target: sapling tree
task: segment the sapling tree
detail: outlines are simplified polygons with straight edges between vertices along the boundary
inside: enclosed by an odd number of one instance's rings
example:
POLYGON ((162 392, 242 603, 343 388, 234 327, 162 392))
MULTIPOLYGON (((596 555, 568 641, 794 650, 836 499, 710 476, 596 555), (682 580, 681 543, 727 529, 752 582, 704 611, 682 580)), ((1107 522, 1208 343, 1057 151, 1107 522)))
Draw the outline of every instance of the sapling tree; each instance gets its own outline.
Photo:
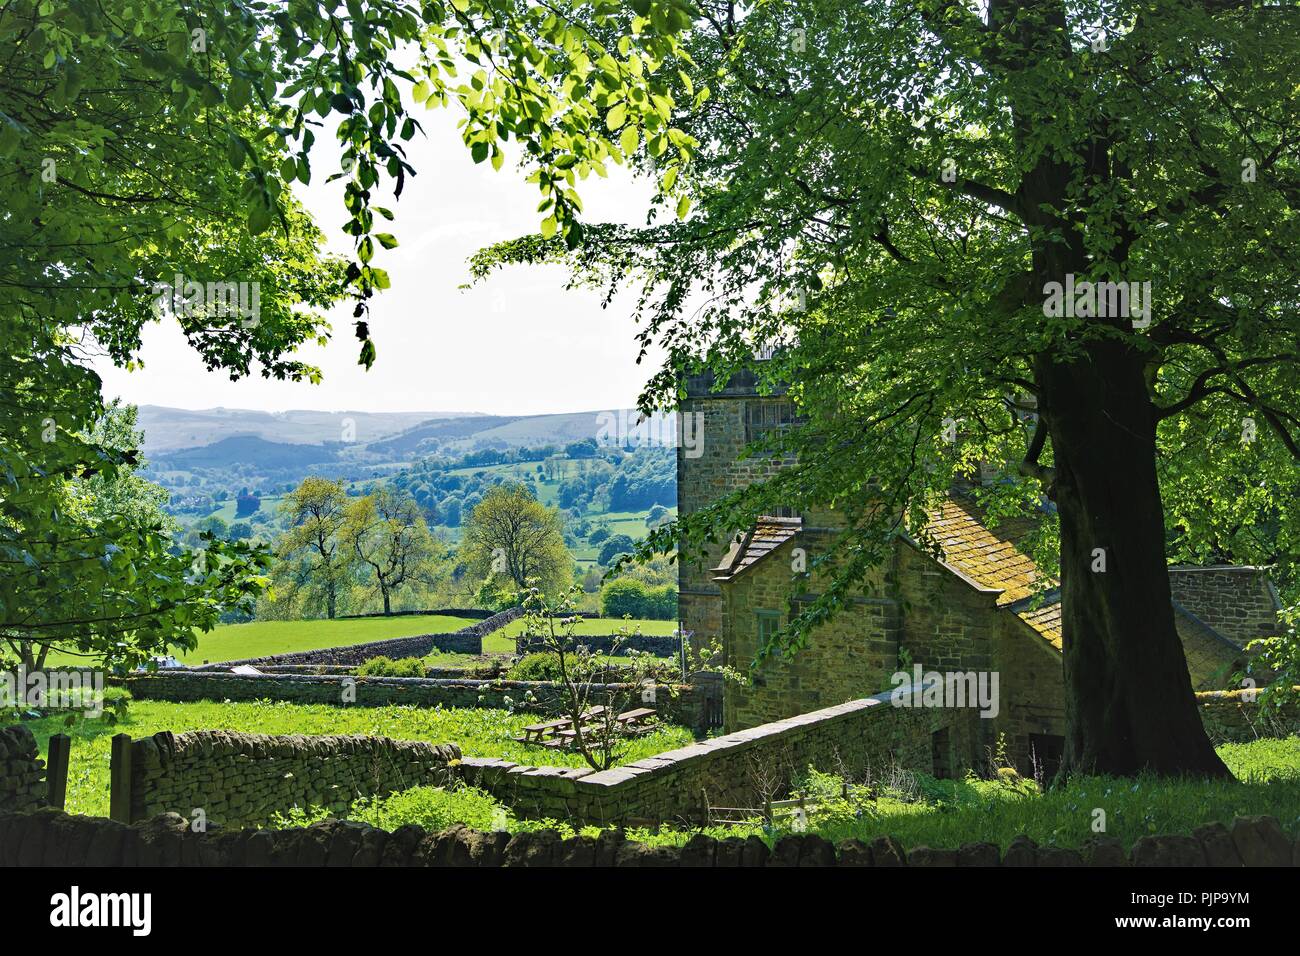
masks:
POLYGON ((633 631, 627 626, 621 627, 605 654, 596 654, 575 631, 582 618, 577 612, 582 593, 576 585, 557 599, 549 599, 536 587, 530 588, 524 600, 524 633, 532 646, 554 657, 559 676, 560 714, 570 722, 572 746, 594 770, 610 769, 625 755, 633 735, 640 729, 618 719, 632 709, 654 709, 661 696, 677 693, 670 685, 662 686, 660 661, 629 646, 633 631), (621 658, 616 666, 609 658, 621 658))

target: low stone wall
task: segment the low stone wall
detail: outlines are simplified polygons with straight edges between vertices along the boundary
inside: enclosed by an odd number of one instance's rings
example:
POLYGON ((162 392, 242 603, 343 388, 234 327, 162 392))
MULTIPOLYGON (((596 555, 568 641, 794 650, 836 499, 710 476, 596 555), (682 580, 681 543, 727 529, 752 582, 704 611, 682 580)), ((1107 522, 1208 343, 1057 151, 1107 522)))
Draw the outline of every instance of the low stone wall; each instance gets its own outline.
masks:
POLYGON ((523 609, 517 607, 494 614, 478 623, 448 634, 429 634, 342 646, 204 664, 188 669, 199 671, 222 671, 240 665, 262 666, 297 665, 358 665, 373 657, 385 656, 396 660, 407 657, 423 657, 436 650, 447 653, 482 655, 482 638, 506 625, 523 614, 523 609))
POLYGON ((1195 694, 1201 711, 1202 722, 1213 743, 1234 742, 1245 742, 1268 737, 1284 737, 1300 733, 1300 702, 1293 700, 1278 709, 1261 707, 1257 700, 1249 700, 1251 696, 1257 696, 1260 692, 1235 691, 1206 691, 1195 694))
POLYGON ((172 811, 188 818, 201 809, 207 821, 227 825, 260 826, 296 806, 345 812, 356 797, 385 794, 423 785, 447 786, 455 779, 460 750, 454 745, 363 736, 277 736, 219 731, 199 731, 176 734, 165 732, 131 742, 129 806, 131 822, 172 811))
MULTIPOLYGON (((574 647, 587 647, 592 653, 609 654, 615 651, 624 655, 633 650, 643 653, 666 658, 679 656, 681 644, 679 636, 631 635, 627 637, 612 635, 574 635, 573 642, 574 647)), ((542 639, 521 635, 515 638, 516 654, 524 654, 545 650, 542 639)))
POLYGON ((351 620, 390 617, 417 616, 454 616, 482 620, 490 618, 501 612, 477 608, 434 608, 436 609, 394 611, 386 615, 381 612, 376 612, 361 614, 339 615, 337 619, 344 620, 351 620))
POLYGON ((110 820, 44 810, 31 813, 0 813, 0 867, 61 866, 243 866, 600 867, 947 867, 1176 866, 1183 867, 1300 866, 1300 841, 1291 841, 1274 817, 1239 817, 1229 825, 1214 823, 1198 828, 1194 835, 1142 836, 1127 851, 1115 838, 1095 837, 1077 850, 1040 846, 1026 837, 1017 837, 1004 849, 989 843, 967 843, 958 848, 903 847, 895 838, 883 836, 869 843, 848 839, 836 845, 812 834, 783 837, 771 848, 757 837, 716 839, 699 833, 681 847, 654 847, 628 840, 621 830, 606 831, 597 837, 560 838, 554 831, 515 833, 474 831, 460 826, 435 834, 410 825, 389 833, 356 821, 327 821, 302 829, 193 832, 178 815, 167 815, 129 826, 110 820))
MULTIPOLYGON (((147 674, 133 674, 121 680, 135 698, 174 701, 217 700, 247 701, 268 699, 302 703, 371 706, 400 704, 470 708, 522 709, 553 714, 562 702, 562 685, 556 683, 458 678, 347 677, 294 674, 238 675, 220 671, 170 670, 147 674)), ((697 683, 675 687, 660 684, 653 688, 654 706, 664 720, 702 731, 714 726, 721 707, 721 687, 717 681, 702 680, 697 683)), ((592 702, 629 694, 649 696, 648 689, 626 684, 592 685, 592 702)))
POLYGON ((44 761, 40 759, 38 746, 35 737, 28 728, 20 726, 0 727, 0 811, 19 811, 30 810, 45 805, 48 789, 44 761))
POLYGON ((566 820, 576 824, 631 825, 673 821, 685 823, 706 823, 711 807, 758 807, 763 793, 779 796, 794 775, 811 766, 855 776, 884 771, 893 766, 930 773, 934 762, 931 734, 945 728, 949 740, 974 740, 978 718, 974 710, 908 708, 892 706, 889 692, 707 740, 607 771, 517 765, 500 759, 466 758, 461 766, 465 779, 506 803, 520 816, 566 820))
POLYGON ((339 665, 356 666, 373 657, 384 656, 394 659, 409 657, 423 657, 436 650, 449 653, 460 653, 477 655, 482 653, 482 635, 467 630, 448 634, 427 634, 338 647, 211 663, 188 668, 193 671, 223 671, 241 665, 253 666, 294 664, 305 665, 339 665))

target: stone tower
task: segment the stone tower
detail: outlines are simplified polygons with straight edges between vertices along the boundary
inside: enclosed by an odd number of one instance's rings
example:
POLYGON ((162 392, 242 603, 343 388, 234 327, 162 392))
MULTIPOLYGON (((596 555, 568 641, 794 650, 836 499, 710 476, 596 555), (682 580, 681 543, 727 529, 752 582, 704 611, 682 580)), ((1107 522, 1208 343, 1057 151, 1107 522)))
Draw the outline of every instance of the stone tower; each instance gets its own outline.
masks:
MULTIPOLYGON (((793 405, 780 394, 759 395, 756 373, 747 371, 734 374, 722 388, 715 390, 715 377, 710 373, 686 377, 686 397, 678 409, 683 418, 682 432, 694 440, 677 443, 677 502, 679 515, 691 514, 735 490, 776 471, 780 464, 772 459, 756 457, 741 461, 741 450, 765 429, 789 423, 793 405)), ((730 542, 723 536, 709 551, 705 559, 679 564, 679 623, 685 631, 694 632, 696 644, 722 637, 722 597, 711 571, 728 551, 730 542)))

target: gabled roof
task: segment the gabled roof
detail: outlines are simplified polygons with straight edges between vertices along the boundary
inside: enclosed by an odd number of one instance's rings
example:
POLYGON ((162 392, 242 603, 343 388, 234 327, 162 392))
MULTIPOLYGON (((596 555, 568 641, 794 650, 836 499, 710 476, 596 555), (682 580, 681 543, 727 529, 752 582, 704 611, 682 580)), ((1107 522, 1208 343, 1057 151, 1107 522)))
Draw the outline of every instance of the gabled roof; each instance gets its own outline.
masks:
POLYGON ((802 518, 789 518, 764 516, 758 518, 754 528, 734 540, 729 551, 717 567, 711 569, 718 581, 730 580, 749 568, 798 534, 802 529, 802 518))
POLYGON ((925 529, 925 537, 940 546, 943 563, 984 587, 1001 591, 996 601, 998 606, 1010 605, 1031 596, 1041 576, 1033 562, 1018 546, 1030 528, 1029 521, 1008 518, 992 529, 983 513, 971 499, 951 494, 930 513, 930 522, 925 529))
MULTIPOLYGON (((1059 653, 1063 648, 1059 581, 1041 574, 1021 545, 1033 524, 1026 519, 1002 519, 994 527, 980 507, 969 497, 953 491, 932 510, 922 540, 907 536, 914 546, 935 557, 928 544, 938 545, 938 563, 975 588, 996 593, 995 606, 1016 616, 1059 653)), ((727 555, 713 571, 716 581, 729 582, 804 530, 801 518, 760 517, 751 531, 737 535, 727 555)), ((1232 648, 1233 642, 1174 601, 1175 613, 1189 624, 1206 631, 1206 638, 1232 648)))

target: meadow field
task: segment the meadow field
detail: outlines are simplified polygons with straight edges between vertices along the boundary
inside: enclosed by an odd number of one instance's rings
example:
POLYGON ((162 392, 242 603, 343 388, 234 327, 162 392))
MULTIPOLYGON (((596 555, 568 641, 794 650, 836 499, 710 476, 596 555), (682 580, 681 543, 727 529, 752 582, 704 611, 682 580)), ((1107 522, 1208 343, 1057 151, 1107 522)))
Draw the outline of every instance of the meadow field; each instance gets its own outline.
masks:
POLYGON ((199 645, 195 650, 175 655, 184 663, 197 664, 340 646, 433 633, 450 633, 477 623, 477 619, 444 615, 410 615, 404 616, 325 620, 285 621, 256 621, 243 624, 221 625, 208 633, 199 635, 199 645))
MULTIPOLYGON (((579 767, 586 766, 580 754, 518 743, 510 738, 521 734, 523 727, 540 719, 536 714, 495 709, 455 709, 408 706, 345 707, 265 701, 180 703, 157 701, 132 701, 122 718, 81 719, 65 727, 65 715, 58 714, 24 723, 36 736, 42 753, 48 751, 48 737, 59 732, 72 737, 66 810, 71 813, 109 815, 109 764, 112 736, 123 732, 139 739, 161 731, 222 730, 267 734, 348 735, 379 735, 399 739, 458 744, 465 756, 496 757, 531 765, 579 767)), ((621 763, 628 763, 691 743, 690 730, 666 724, 660 729, 631 741, 621 763)))

